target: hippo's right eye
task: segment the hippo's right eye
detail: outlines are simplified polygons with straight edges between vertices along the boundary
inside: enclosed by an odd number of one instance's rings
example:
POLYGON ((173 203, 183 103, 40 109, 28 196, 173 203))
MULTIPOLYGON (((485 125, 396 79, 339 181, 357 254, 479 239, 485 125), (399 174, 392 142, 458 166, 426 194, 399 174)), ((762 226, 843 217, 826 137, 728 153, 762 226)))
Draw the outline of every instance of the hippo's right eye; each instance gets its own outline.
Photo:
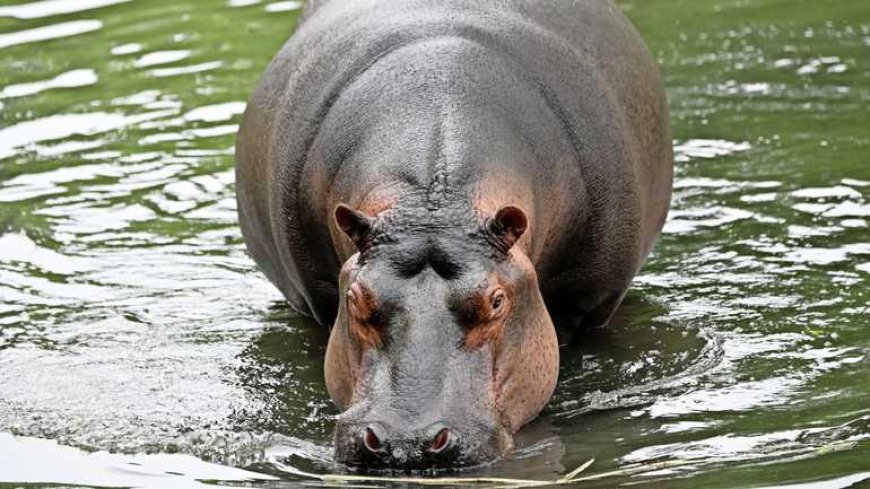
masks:
POLYGON ((371 311, 367 318, 365 318, 366 323, 373 327, 379 327, 383 324, 383 320, 382 315, 379 310, 371 311))
POLYGON ((354 283, 348 289, 346 296, 350 330, 363 346, 380 347, 384 341, 384 334, 383 327, 384 321, 377 302, 372 296, 370 292, 358 283, 354 283))
POLYGON ((349 312, 357 319, 371 326, 379 326, 382 322, 382 316, 380 312, 370 300, 365 296, 361 297, 353 290, 349 290, 347 294, 349 312))
POLYGON ((348 311, 351 316, 355 318, 363 318, 365 306, 361 304, 362 298, 359 294, 352 289, 347 291, 347 305, 348 311))

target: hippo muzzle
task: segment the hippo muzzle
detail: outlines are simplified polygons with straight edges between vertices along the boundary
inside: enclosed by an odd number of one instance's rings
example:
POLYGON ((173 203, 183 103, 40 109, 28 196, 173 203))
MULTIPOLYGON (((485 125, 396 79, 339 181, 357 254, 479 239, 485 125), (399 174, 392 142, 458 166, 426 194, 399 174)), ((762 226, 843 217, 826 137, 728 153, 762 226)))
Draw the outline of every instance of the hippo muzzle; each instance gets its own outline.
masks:
POLYGON ((461 418, 445 415, 443 421, 409 426, 406 420, 396 415, 386 422, 380 410, 374 408, 359 412, 345 413, 338 421, 335 437, 336 459, 350 466, 368 470, 413 471, 428 470, 448 467, 453 468, 474 465, 495 459, 511 447, 511 436, 503 425, 490 418, 461 418))
MULTIPOLYGON (((349 465, 370 468, 388 468, 393 470, 467 466, 495 458, 509 447, 510 437, 504 421, 499 419, 493 390, 491 355, 489 351, 465 351, 457 347, 461 339, 461 327, 429 314, 412 314, 408 320, 391 322, 390 327, 394 332, 383 346, 363 352, 356 399, 338 419, 335 439, 337 459, 349 465)), ((425 284, 417 295, 421 298, 435 296, 439 280, 433 272, 424 272, 418 281, 425 284)), ((427 307, 433 308, 431 298, 427 307)))

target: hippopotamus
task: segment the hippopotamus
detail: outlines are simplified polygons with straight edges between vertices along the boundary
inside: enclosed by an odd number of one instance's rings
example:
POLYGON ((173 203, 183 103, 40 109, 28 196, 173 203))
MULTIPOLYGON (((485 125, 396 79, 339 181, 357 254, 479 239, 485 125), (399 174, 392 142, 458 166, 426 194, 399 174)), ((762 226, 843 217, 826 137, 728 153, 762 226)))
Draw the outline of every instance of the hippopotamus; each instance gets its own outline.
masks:
POLYGON ((339 410, 334 437, 336 461, 367 470, 451 469, 485 463, 510 453, 514 434, 545 408, 557 384, 560 352, 554 322, 573 331, 607 324, 658 238, 667 214, 672 187, 673 159, 665 96, 656 64, 636 30, 611 0, 308 0, 296 30, 267 67, 243 114, 236 145, 236 188, 240 224, 249 253, 294 309, 331 328, 325 356, 325 384, 339 410))

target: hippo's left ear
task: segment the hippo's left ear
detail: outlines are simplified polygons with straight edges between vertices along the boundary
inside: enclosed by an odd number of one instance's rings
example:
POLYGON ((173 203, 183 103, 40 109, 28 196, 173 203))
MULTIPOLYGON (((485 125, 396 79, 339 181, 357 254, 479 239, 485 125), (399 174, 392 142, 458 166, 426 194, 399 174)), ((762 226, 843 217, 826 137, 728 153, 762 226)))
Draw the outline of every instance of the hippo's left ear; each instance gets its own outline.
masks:
POLYGON ((498 210, 494 218, 488 221, 488 229, 494 236, 498 238, 506 251, 511 248, 522 235, 528 227, 528 219, 524 211, 518 207, 510 206, 505 206, 498 210))
POLYGON ((358 211, 354 210, 345 204, 341 203, 335 208, 334 215, 337 226, 352 240, 359 251, 363 251, 368 246, 374 219, 358 211))

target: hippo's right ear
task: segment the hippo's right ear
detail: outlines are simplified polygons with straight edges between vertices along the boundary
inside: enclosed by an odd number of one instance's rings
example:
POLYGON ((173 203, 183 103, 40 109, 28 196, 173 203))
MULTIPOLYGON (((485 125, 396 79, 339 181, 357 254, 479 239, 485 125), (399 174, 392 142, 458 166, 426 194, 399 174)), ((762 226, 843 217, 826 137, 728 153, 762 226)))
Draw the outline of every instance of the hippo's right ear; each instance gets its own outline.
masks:
POLYGON ((359 251, 363 251, 367 247, 373 224, 374 219, 358 211, 354 210, 345 204, 341 203, 335 208, 334 215, 337 226, 352 240, 359 251))

